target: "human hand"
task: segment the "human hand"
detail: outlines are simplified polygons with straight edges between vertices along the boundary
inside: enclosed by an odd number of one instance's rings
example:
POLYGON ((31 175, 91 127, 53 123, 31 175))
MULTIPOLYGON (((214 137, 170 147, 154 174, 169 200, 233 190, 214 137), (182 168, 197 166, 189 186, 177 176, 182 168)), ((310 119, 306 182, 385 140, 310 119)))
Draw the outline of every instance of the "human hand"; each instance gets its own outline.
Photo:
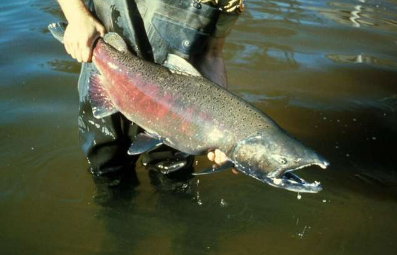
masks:
POLYGON ((93 44, 98 37, 103 37, 106 31, 103 25, 90 15, 86 14, 87 15, 81 15, 73 19, 69 19, 69 23, 66 29, 64 37, 64 43, 67 53, 71 55, 75 59, 79 62, 91 62, 92 54, 92 48, 93 44))
MULTIPOLYGON (((218 149, 217 149, 213 152, 209 152, 207 155, 208 159, 211 161, 212 161, 218 165, 220 165, 226 161, 228 160, 228 158, 225 153, 221 151, 218 149)), ((238 174, 238 171, 234 168, 232 168, 232 172, 235 174, 238 174)))

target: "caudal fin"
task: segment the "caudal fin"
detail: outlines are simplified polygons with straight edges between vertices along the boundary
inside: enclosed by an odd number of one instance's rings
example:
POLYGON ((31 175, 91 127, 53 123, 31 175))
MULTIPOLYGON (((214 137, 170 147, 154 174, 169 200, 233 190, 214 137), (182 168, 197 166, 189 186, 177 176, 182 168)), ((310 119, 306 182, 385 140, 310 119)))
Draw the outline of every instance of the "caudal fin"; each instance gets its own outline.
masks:
POLYGON ((48 28, 51 33, 55 39, 56 39, 62 43, 63 43, 64 35, 67 25, 66 23, 62 22, 58 22, 56 23, 52 23, 48 25, 48 28))

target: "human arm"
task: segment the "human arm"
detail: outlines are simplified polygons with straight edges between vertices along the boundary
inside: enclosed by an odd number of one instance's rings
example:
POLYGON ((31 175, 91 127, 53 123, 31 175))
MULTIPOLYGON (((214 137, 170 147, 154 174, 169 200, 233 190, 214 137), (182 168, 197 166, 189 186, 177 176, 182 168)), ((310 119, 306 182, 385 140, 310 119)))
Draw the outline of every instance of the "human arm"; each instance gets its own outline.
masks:
POLYGON ((105 28, 99 21, 95 19, 87 9, 83 1, 84 0, 57 0, 68 22, 64 37, 64 45, 67 53, 80 62, 90 62, 92 57, 92 44, 95 42, 96 38, 105 34, 105 28))

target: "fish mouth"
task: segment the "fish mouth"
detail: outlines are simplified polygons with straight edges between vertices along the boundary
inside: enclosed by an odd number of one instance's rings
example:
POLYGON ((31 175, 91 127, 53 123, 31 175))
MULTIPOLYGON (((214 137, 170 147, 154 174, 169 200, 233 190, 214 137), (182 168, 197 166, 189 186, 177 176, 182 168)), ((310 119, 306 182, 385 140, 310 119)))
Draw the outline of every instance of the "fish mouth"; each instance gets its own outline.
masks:
POLYGON ((302 178, 291 172, 293 171, 307 167, 311 166, 316 165, 324 169, 330 165, 325 161, 321 163, 315 163, 304 165, 293 169, 285 170, 281 177, 274 174, 269 175, 260 180, 270 185, 275 187, 284 189, 295 192, 306 193, 317 193, 323 190, 320 182, 316 181, 309 183, 302 178))

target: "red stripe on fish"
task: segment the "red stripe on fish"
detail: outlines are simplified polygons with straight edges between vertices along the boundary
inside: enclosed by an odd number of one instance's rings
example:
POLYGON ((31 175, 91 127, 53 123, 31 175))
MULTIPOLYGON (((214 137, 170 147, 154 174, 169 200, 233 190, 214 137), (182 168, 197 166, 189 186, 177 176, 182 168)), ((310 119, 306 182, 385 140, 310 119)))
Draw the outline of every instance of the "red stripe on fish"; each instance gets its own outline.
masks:
MULTIPOLYGON (((114 57, 105 50, 101 49, 99 44, 94 51, 94 56, 93 60, 96 66, 105 78, 106 82, 104 85, 110 97, 120 111, 124 113, 133 112, 138 115, 147 122, 165 121, 181 125, 181 130, 186 134, 190 133, 192 123, 190 122, 192 115, 192 111, 189 107, 188 114, 181 114, 170 111, 177 99, 162 89, 157 84, 153 84, 147 80, 143 80, 139 73, 133 73, 124 66, 116 62, 114 57)), ((201 112, 200 117, 207 118, 201 112)), ((185 109, 182 110, 186 113, 185 109)))

